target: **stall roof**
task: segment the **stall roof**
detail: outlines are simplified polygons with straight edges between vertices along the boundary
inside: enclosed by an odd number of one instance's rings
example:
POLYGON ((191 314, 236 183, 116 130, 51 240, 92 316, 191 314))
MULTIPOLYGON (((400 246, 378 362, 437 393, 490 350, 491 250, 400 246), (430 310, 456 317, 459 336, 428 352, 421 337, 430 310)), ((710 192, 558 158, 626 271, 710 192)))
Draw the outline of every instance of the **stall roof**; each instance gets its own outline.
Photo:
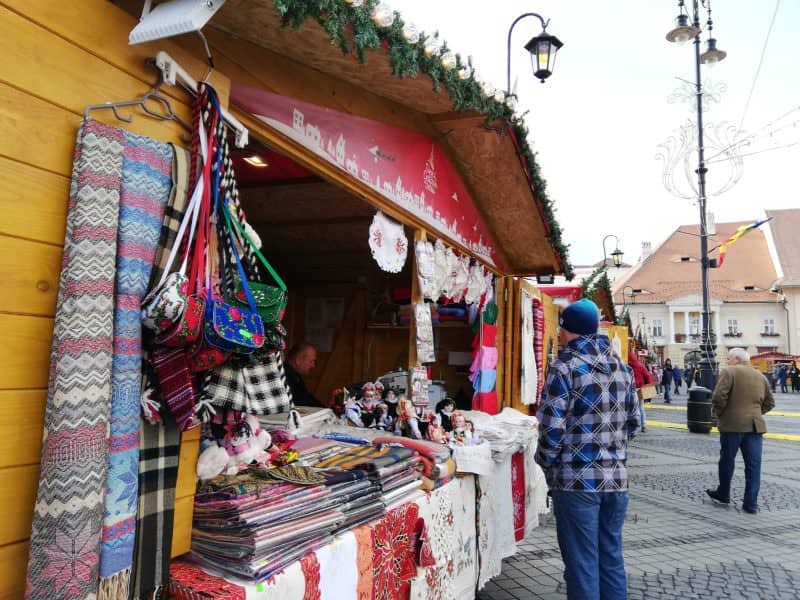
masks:
MULTIPOLYGON (((547 196, 521 122, 510 125, 496 117, 511 117, 510 111, 495 101, 481 97, 475 80, 460 81, 454 70, 443 69, 441 61, 426 58, 420 45, 410 45, 402 39, 400 19, 389 29, 375 28, 366 9, 324 2, 275 2, 268 0, 228 0, 213 19, 211 27, 225 34, 213 36, 215 46, 225 50, 224 36, 244 41, 390 100, 425 116, 433 130, 442 134, 442 144, 457 166, 487 224, 501 244, 512 272, 520 274, 571 272, 567 251, 561 240, 561 230, 553 215, 553 207, 547 196), (336 37, 340 31, 345 44, 352 46, 355 29, 364 34, 367 64, 360 62, 355 53, 341 53, 336 37), (414 69, 425 72, 417 74, 406 72, 400 78, 395 71, 414 69), (486 125, 489 120, 503 124, 500 131, 486 125), (278 4, 286 11, 284 28, 278 4)), ((264 70, 269 72, 270 64, 264 64, 264 70)))

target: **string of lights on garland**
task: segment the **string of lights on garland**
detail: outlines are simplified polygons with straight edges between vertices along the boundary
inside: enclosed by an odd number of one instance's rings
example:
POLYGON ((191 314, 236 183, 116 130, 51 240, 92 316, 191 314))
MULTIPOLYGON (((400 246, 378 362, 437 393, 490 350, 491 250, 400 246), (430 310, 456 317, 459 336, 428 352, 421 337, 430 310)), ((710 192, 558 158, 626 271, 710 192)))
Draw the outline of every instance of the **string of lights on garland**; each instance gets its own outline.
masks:
POLYGON ((520 116, 515 115, 516 97, 506 97, 505 91, 496 89, 477 74, 469 57, 466 61, 459 55, 450 50, 437 32, 429 34, 419 31, 413 24, 404 22, 398 13, 382 0, 274 0, 276 8, 282 19, 282 25, 300 29, 308 19, 314 19, 328 34, 332 42, 345 54, 354 53, 361 63, 367 63, 367 51, 386 50, 393 75, 400 77, 415 77, 421 73, 431 77, 434 92, 439 92, 443 86, 449 95, 455 111, 474 111, 486 117, 487 123, 500 119, 509 125, 517 141, 518 151, 526 169, 534 196, 546 224, 548 240, 560 258, 565 276, 570 280, 575 276, 569 260, 568 244, 564 244, 562 230, 556 219, 554 205, 546 193, 546 181, 541 177, 539 165, 527 140, 528 131, 520 116))

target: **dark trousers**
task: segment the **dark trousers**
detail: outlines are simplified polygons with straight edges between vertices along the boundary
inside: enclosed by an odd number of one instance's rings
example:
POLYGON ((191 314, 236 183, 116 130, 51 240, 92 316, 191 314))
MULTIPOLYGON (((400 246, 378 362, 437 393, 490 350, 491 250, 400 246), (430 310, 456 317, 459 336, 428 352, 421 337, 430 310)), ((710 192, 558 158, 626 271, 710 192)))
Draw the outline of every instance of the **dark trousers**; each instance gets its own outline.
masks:
POLYGON ((741 450, 745 468, 745 488, 743 500, 743 507, 750 509, 757 509, 757 499, 760 487, 760 478, 763 438, 763 434, 739 432, 720 433, 720 456, 718 468, 719 484, 717 491, 721 499, 730 500, 730 488, 735 466, 735 460, 737 453, 741 450))

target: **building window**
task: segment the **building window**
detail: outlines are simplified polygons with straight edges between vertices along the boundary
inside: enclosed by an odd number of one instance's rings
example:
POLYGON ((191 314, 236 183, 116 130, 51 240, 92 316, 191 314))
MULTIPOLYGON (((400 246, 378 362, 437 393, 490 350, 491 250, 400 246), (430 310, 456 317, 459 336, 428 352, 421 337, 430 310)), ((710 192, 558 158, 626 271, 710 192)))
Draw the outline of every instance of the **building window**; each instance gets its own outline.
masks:
POLYGON ((700 335, 700 321, 699 317, 692 317, 690 320, 690 335, 695 336, 700 335))
POLYGON ((775 328, 775 319, 771 317, 763 318, 763 326, 762 333, 772 335, 776 333, 775 328))
POLYGON ((652 324, 652 336, 658 338, 663 336, 663 323, 661 319, 653 319, 652 324))
POLYGON ((733 318, 729 318, 727 321, 727 331, 729 335, 735 336, 739 334, 739 323, 737 319, 733 318))

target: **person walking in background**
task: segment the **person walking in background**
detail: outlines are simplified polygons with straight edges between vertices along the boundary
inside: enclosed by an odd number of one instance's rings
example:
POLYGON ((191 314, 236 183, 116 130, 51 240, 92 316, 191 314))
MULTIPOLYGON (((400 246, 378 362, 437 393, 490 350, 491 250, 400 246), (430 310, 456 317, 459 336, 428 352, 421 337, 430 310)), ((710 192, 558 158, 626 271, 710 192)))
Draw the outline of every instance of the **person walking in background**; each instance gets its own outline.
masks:
POLYGON ((682 371, 678 365, 673 366, 673 378, 675 389, 675 394, 680 393, 680 389, 682 381, 682 371))
POLYGON ((730 490, 737 452, 741 450, 745 468, 745 487, 742 508, 746 513, 755 514, 758 510, 757 500, 760 487, 760 477, 763 435, 767 430, 763 416, 774 407, 774 400, 766 378, 758 371, 749 365, 749 354, 741 348, 732 348, 728 354, 728 367, 720 370, 719 379, 712 395, 712 402, 718 419, 720 435, 720 457, 718 467, 719 484, 715 490, 709 489, 705 492, 715 501, 725 504, 730 504, 730 490))
POLYGON ((766 375, 768 382, 770 386, 770 389, 773 394, 775 393, 776 381, 776 376, 774 370, 767 369, 766 375))
POLYGON ((662 369, 660 365, 656 363, 654 363, 651 368, 652 368, 652 372, 656 389, 657 396, 660 398, 662 395, 662 387, 661 383, 662 373, 662 369))
POLYGON ((673 376, 673 371, 670 359, 667 359, 663 368, 661 383, 664 388, 664 403, 666 404, 671 403, 671 392, 673 376))
POLYGON ((777 367, 778 371, 778 377, 780 384, 782 394, 783 393, 788 393, 787 380, 788 375, 788 371, 786 365, 780 365, 777 367))
POLYGON ((797 364, 793 362, 789 374, 791 378, 791 384, 792 392, 800 392, 800 369, 798 369, 797 364))
POLYGON ((563 349, 549 368, 537 417, 539 421, 539 441, 535 457, 545 474, 553 503, 559 546, 565 567, 564 574, 569 600, 588 599, 621 600, 627 598, 626 579, 622 547, 622 528, 628 504, 627 444, 639 428, 639 412, 631 371, 614 352, 607 337, 598 334, 599 310, 589 299, 583 299, 568 306, 562 313, 560 339, 563 349))
POLYGON ((628 358, 628 365, 631 369, 633 373, 635 386, 637 393, 637 399, 639 404, 641 428, 641 432, 646 432, 646 423, 645 402, 640 391, 646 385, 654 383, 654 378, 648 370, 639 360, 635 351, 630 351, 628 358))

